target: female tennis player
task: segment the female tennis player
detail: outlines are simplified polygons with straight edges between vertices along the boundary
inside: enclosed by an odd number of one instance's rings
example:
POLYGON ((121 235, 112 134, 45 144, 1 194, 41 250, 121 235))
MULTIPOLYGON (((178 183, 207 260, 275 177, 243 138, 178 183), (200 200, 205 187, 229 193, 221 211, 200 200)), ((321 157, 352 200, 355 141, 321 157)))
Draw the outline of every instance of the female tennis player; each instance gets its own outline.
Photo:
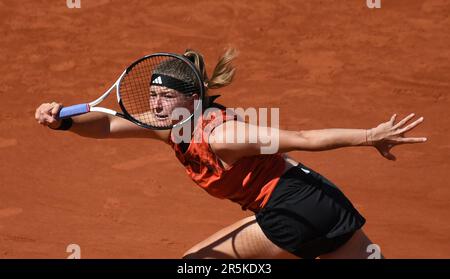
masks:
MULTIPOLYGON (((56 130, 67 130, 86 137, 99 138, 153 138, 169 144, 193 181, 213 196, 238 203, 245 210, 252 210, 254 214, 219 231, 185 252, 184 258, 367 258, 374 251, 367 248, 372 243, 362 229, 366 221, 336 185, 317 172, 287 156, 289 151, 321 151, 354 146, 373 146, 387 159, 396 160, 390 151, 394 145, 425 142, 426 138, 409 138, 404 135, 423 121, 423 116, 410 123, 414 113, 396 123, 396 114, 390 120, 370 129, 332 129, 291 131, 272 128, 256 141, 249 141, 250 131, 258 131, 263 128, 245 122, 214 101, 217 96, 208 95, 208 89, 218 89, 231 83, 236 70, 231 63, 236 54, 235 50, 227 50, 220 58, 210 79, 206 74, 205 65, 202 54, 188 49, 183 55, 195 64, 202 76, 206 87, 204 114, 196 121, 190 121, 191 133, 187 140, 182 140, 179 131, 145 129, 121 118, 94 112, 62 120, 56 118, 63 105, 55 102, 39 105, 35 117, 38 123, 56 130), (278 152, 271 154, 261 154, 262 147, 270 141, 278 141, 278 152), (238 135, 246 135, 244 141, 237 141, 238 135), (197 140, 199 135, 206 140, 197 140)), ((182 92, 171 89, 169 85, 158 84, 163 90, 152 90, 153 114, 161 121, 165 121, 175 105, 180 105, 179 99, 183 97, 182 92)), ((172 77, 182 79, 183 73, 171 70, 172 77)))

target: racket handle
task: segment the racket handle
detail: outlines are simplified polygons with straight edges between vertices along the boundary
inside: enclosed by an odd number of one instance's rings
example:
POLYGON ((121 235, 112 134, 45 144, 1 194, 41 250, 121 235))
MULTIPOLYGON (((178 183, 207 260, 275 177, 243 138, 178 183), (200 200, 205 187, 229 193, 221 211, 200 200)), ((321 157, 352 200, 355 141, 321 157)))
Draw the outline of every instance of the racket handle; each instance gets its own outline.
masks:
POLYGON ((88 113, 90 110, 89 104, 77 104, 79 105, 75 105, 67 107, 62 108, 59 113, 58 118, 61 119, 67 118, 78 115, 88 113))

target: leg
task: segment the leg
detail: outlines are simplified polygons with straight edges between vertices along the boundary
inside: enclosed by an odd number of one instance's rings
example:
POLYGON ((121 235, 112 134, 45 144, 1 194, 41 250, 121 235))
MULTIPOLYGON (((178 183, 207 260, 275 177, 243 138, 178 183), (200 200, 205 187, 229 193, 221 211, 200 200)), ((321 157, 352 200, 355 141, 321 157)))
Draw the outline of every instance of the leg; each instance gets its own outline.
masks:
POLYGON ((197 244, 186 252, 183 256, 184 259, 205 258, 228 259, 261 258, 295 258, 297 257, 280 248, 271 242, 264 234, 255 219, 255 216, 250 216, 239 221, 217 232, 203 241, 197 244))
MULTIPOLYGON (((367 236, 361 228, 360 230, 356 231, 352 238, 343 245, 336 250, 330 253, 326 254, 320 256, 321 259, 367 259, 370 255, 374 253, 373 251, 369 250, 369 253, 366 248, 373 243, 367 236)), ((380 258, 384 258, 380 250, 379 252, 380 258)))

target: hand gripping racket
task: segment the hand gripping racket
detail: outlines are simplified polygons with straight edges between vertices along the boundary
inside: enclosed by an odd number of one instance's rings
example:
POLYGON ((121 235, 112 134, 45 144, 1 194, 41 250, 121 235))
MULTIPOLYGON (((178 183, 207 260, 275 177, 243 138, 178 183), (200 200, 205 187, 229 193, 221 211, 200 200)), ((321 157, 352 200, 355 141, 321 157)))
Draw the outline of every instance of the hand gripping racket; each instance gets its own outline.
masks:
POLYGON ((62 108, 58 117, 62 119, 91 112, 100 112, 124 118, 142 127, 153 129, 170 129, 181 125, 190 120, 196 110, 201 109, 204 93, 204 83, 194 64, 184 56, 171 53, 156 53, 144 57, 134 62, 122 73, 118 79, 104 94, 94 101, 62 108), (102 107, 97 107, 103 100, 107 98, 114 88, 116 89, 117 97, 122 113, 102 107))

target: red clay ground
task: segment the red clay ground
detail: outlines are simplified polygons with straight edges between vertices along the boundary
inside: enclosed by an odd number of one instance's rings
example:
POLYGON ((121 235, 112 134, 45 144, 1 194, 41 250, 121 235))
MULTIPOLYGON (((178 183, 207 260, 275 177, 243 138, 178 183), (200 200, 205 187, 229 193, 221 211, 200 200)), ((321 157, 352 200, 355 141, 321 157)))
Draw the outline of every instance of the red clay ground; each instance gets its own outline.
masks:
POLYGON ((142 55, 158 51, 181 52, 186 48, 194 48, 204 53, 210 71, 225 47, 229 45, 240 49, 236 83, 220 91, 222 104, 232 107, 280 107, 281 127, 286 129, 351 128, 368 128, 388 120, 394 112, 403 117, 412 111, 425 117, 425 122, 409 135, 428 136, 427 144, 395 147, 393 151, 399 159, 395 162, 385 160, 372 148, 350 148, 318 153, 296 152, 291 155, 329 178, 341 187, 367 219, 366 231, 389 258, 450 258, 450 111, 450 48, 450 3, 445 0, 412 1, 408 0, 382 1, 382 9, 367 9, 365 0, 338 1, 201 1, 191 4, 174 1, 135 1, 81 0, 82 9, 67 9, 66 0, 48 1, 4 1, 0 2, 0 95, 1 99, 0 122, 0 258, 66 258, 66 245, 73 243, 80 244, 82 258, 179 258, 186 249, 221 228, 249 214, 233 203, 212 198, 191 182, 167 145, 143 139, 101 140, 82 138, 70 133, 52 131, 36 124, 33 113, 40 103, 54 100, 69 104, 94 99, 114 82, 125 66, 142 55))

